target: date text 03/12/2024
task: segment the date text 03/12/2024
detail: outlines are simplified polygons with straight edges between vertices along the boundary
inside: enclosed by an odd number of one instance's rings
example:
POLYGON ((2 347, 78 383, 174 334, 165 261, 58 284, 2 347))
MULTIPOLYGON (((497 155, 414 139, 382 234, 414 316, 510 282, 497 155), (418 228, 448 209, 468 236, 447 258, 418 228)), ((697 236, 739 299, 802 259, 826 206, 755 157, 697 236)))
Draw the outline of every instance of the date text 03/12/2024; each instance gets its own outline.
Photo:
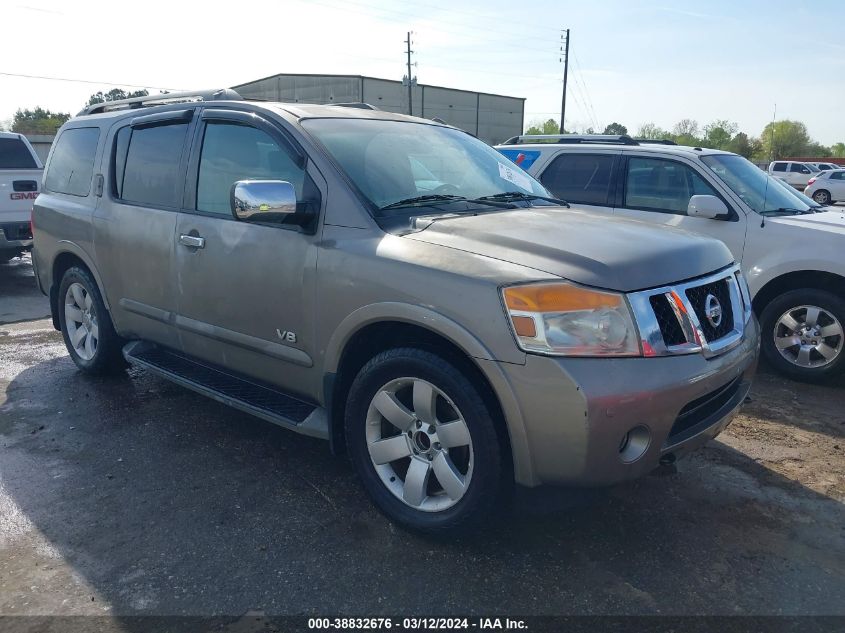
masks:
POLYGON ((376 630, 380 629, 413 630, 524 630, 528 628, 524 620, 508 618, 467 618, 405 617, 400 620, 387 617, 376 617, 372 618, 308 618, 308 629, 315 630, 336 630, 340 629, 355 630, 376 630))

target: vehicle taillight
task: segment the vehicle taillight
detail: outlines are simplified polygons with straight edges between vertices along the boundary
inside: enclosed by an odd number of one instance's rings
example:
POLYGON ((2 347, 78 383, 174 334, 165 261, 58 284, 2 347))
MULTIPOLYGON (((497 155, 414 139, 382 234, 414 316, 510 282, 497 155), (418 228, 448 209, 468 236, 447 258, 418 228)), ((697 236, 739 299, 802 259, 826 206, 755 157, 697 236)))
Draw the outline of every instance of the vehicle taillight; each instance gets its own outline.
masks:
POLYGON ((816 180, 816 177, 813 177, 809 179, 807 184, 809 185, 813 184, 816 180))

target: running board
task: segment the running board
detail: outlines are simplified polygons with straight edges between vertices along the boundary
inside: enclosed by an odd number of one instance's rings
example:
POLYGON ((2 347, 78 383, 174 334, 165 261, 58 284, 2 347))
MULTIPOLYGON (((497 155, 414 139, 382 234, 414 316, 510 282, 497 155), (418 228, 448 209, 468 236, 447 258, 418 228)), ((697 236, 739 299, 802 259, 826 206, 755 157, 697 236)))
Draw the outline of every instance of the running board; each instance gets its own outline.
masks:
POLYGON ((123 348, 123 355, 130 364, 144 369, 232 407, 303 434, 324 439, 329 438, 326 410, 280 391, 270 386, 238 376, 221 368, 143 341, 132 341, 123 348))

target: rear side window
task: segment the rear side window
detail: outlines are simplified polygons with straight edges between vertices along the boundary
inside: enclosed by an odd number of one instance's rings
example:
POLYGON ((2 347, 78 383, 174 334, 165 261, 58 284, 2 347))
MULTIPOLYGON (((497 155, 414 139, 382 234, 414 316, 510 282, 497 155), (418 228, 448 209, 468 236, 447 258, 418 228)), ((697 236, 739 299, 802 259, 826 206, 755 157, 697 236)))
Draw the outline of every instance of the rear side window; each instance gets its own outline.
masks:
POLYGON ((790 172, 797 173, 803 173, 805 174, 810 173, 810 169, 806 166, 802 164, 796 163, 792 163, 790 167, 790 172))
POLYGON ((0 138, 0 169, 33 169, 38 167, 31 153, 23 141, 18 138, 0 138))
POLYGON ((773 168, 772 170, 776 172, 785 172, 786 170, 786 163, 774 163, 773 168))
POLYGON ((589 154, 574 153, 558 155, 546 169, 539 180, 557 197, 571 202, 584 204, 607 205, 612 168, 615 156, 606 154, 589 154))
POLYGON ((127 202, 156 207, 176 207, 180 206, 183 181, 179 167, 189 123, 179 121, 160 125, 121 129, 116 136, 114 150, 113 191, 116 197, 127 202))
POLYGON ((841 171, 837 171, 830 174, 829 179, 834 180, 845 180, 845 172, 841 171))
POLYGON ((100 128, 71 128, 62 132, 56 142, 44 180, 44 188, 49 191, 84 197, 89 195, 96 151, 99 139, 100 128))

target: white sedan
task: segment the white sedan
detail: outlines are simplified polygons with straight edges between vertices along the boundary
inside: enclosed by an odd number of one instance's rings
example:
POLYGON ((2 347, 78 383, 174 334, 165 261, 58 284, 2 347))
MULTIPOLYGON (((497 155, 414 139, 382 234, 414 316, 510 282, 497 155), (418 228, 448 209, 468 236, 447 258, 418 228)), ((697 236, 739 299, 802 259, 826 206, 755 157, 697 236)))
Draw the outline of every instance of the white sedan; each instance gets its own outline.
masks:
POLYGON ((832 204, 838 201, 845 201, 845 169, 832 170, 822 171, 809 180, 803 195, 811 197, 818 203, 823 205, 832 204))

